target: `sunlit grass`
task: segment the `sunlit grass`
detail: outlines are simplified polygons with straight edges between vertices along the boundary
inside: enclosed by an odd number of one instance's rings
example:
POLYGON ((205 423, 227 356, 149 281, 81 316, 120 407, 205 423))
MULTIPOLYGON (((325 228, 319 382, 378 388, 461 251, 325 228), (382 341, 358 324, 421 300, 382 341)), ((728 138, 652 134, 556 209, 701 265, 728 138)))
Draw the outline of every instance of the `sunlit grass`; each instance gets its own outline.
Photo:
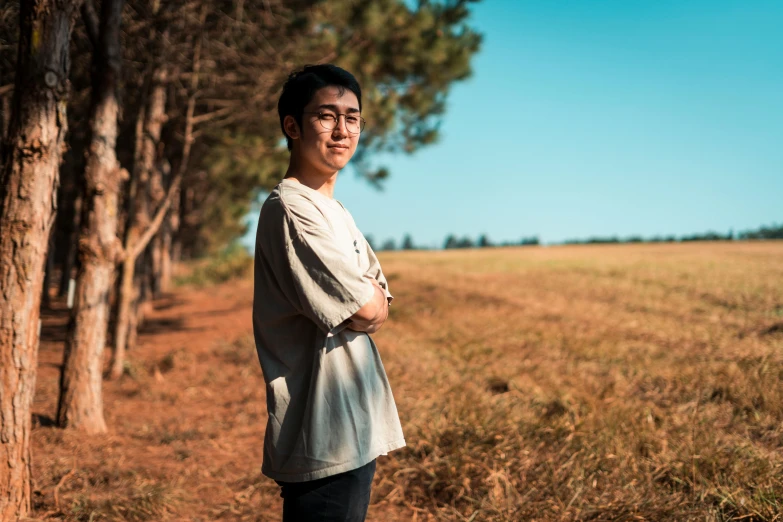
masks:
POLYGON ((488 249, 470 251, 393 253, 381 258, 396 297, 391 322, 377 337, 404 422, 408 448, 381 460, 374 502, 399 503, 440 520, 779 520, 783 509, 783 333, 779 309, 783 303, 783 243, 722 244, 488 249))
MULTIPOLYGON (((375 335, 400 413, 408 447, 379 458, 368 521, 687 520, 710 521, 781 521, 783 498, 783 242, 751 243, 534 247, 451 251, 383 253, 381 260, 395 298, 388 323, 375 335)), ((259 473, 266 415, 263 379, 249 326, 252 285, 247 280, 184 295, 167 313, 185 315, 180 330, 157 333, 129 355, 125 378, 106 384, 111 434, 90 439, 52 427, 37 428, 36 512, 57 520, 280 520, 278 485, 259 473)))

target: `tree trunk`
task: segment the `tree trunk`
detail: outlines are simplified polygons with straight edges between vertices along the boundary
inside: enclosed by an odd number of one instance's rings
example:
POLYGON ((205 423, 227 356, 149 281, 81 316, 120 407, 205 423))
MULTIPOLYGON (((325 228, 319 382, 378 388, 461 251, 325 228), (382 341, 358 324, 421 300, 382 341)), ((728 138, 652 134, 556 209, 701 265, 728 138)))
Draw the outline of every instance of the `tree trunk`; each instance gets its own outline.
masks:
MULTIPOLYGON (((139 306, 142 287, 134 283, 134 260, 141 254, 151 238, 157 231, 170 211, 179 217, 177 210, 171 211, 171 205, 180 199, 180 185, 189 159, 193 138, 194 114, 200 68, 201 42, 199 38, 194 49, 193 71, 190 88, 191 93, 186 114, 182 158, 171 181, 165 198, 151 223, 145 223, 149 218, 146 196, 150 172, 154 167, 162 128, 165 118, 166 91, 164 85, 167 79, 166 71, 162 69, 153 71, 150 99, 144 118, 137 121, 137 152, 134 176, 131 182, 130 199, 132 207, 137 199, 136 212, 130 212, 125 245, 126 257, 123 264, 123 280, 118 293, 118 311, 110 376, 117 379, 123 372, 126 347, 135 345, 139 320, 139 306)), ((200 17, 203 25, 206 15, 206 8, 200 17)), ((174 223, 179 223, 178 217, 174 223)))
POLYGON ((84 174, 85 188, 79 244, 81 264, 77 278, 75 298, 65 346, 57 416, 59 425, 92 433, 101 433, 107 431, 103 413, 102 388, 103 357, 110 306, 109 295, 117 262, 122 258, 122 247, 117 235, 117 219, 121 184, 125 176, 117 160, 115 151, 118 128, 119 105, 117 96, 121 62, 120 39, 120 24, 124 0, 104 0, 101 11, 98 45, 93 52, 94 71, 88 152, 84 174))
POLYGON ((142 326, 145 318, 152 309, 153 291, 152 254, 151 243, 139 258, 136 265, 137 283, 138 294, 131 312, 132 316, 129 332, 128 349, 130 350, 136 347, 135 341, 137 334, 136 329, 142 326))
POLYGON ((147 254, 145 250, 136 260, 132 296, 128 318, 128 334, 126 344, 126 350, 132 350, 137 346, 138 333, 138 329, 143 319, 144 312, 143 308, 144 302, 147 297, 148 287, 148 267, 146 258, 147 254))
POLYGON ((60 171, 60 187, 58 197, 58 216, 55 226, 57 258, 60 268, 60 276, 58 288, 58 297, 66 296, 70 280, 74 277, 73 271, 76 261, 78 235, 81 221, 81 207, 84 190, 83 176, 85 165, 86 146, 83 139, 77 139, 74 133, 70 133, 67 142, 68 151, 65 155, 60 171))
MULTIPOLYGON (((161 206, 166 196, 165 185, 171 181, 171 167, 163 155, 164 151, 163 143, 159 141, 154 165, 150 172, 149 195, 149 200, 151 204, 151 213, 156 212, 161 206)), ((149 248, 149 256, 147 269, 148 279, 148 297, 154 299, 160 296, 160 292, 163 258, 163 235, 165 228, 165 219, 160 228, 151 240, 149 248)))
POLYGON ((125 257, 121 271, 122 277, 118 291, 117 310, 115 326, 113 349, 109 375, 113 379, 119 378, 122 374, 124 369, 125 353, 128 335, 129 320, 134 288, 134 273, 133 268, 134 260, 129 257, 125 257), (131 299, 124 298, 131 295, 131 299))
POLYGON ((160 291, 164 293, 168 292, 171 287, 173 266, 173 259, 175 247, 173 239, 177 229, 178 224, 179 212, 178 204, 179 200, 179 190, 173 197, 172 206, 163 225, 162 236, 161 264, 160 285, 160 291))
POLYGON ((0 97, 0 102, 2 105, 2 117, 0 120, 0 137, 4 142, 7 135, 10 121, 11 95, 5 94, 0 97))
POLYGON ((55 243, 53 235, 50 233, 47 250, 45 269, 41 300, 41 306, 46 309, 51 309, 50 287, 51 285, 55 264, 55 250, 54 245, 55 243))
POLYGON ((153 71, 148 104, 145 109, 141 146, 136 163, 137 170, 134 175, 136 185, 132 195, 133 200, 133 211, 129 213, 126 235, 125 252, 131 259, 125 259, 123 263, 123 279, 118 292, 118 309, 111 365, 109 376, 113 379, 119 378, 123 372, 124 362, 130 327, 136 324, 135 308, 132 304, 137 293, 134 282, 138 280, 135 276, 135 256, 131 253, 135 251, 144 230, 150 226, 150 217, 148 197, 148 187, 152 171, 154 167, 163 124, 165 120, 166 90, 167 75, 165 69, 158 67, 153 71))
POLYGON ((160 295, 160 286, 162 273, 163 257, 163 247, 164 249, 163 235, 165 227, 165 220, 158 233, 153 238, 150 244, 148 274, 148 286, 150 291, 148 295, 153 299, 157 299, 160 295))
POLYGON ((64 251, 62 255, 62 261, 58 296, 62 297, 66 295, 68 290, 70 280, 73 276, 73 270, 77 260, 76 258, 77 248, 75 247, 81 222, 82 194, 78 192, 72 203, 73 207, 68 226, 68 241, 64 243, 64 251))
MULTIPOLYGON (((132 226, 139 183, 140 158, 144 136, 144 127, 147 101, 143 96, 137 112, 135 131, 135 137, 133 151, 133 166, 125 197, 124 220, 121 234, 124 239, 125 251, 125 256, 119 269, 119 276, 115 290, 115 297, 113 309, 112 352, 108 377, 114 379, 119 378, 123 372, 128 323, 127 319, 129 311, 130 301, 122 297, 133 291, 133 269, 127 265, 134 261, 127 247, 136 243, 137 239, 136 235, 137 229, 132 226), (121 343, 117 339, 124 339, 121 343)), ((145 76, 144 94, 148 92, 147 80, 145 76)))
POLYGON ((56 210, 56 194, 59 168, 67 126, 66 111, 69 86, 69 50, 72 27, 79 5, 78 0, 28 0, 20 3, 20 36, 15 89, 2 169, 0 173, 0 315, 0 445, 3 457, 0 461, 0 520, 15 520, 28 514, 31 506, 31 451, 30 447, 31 407, 35 385, 39 332, 40 303, 48 241, 56 210))
MULTIPOLYGON (((171 207, 168 212, 163 234, 163 252, 161 282, 161 292, 169 291, 172 280, 173 264, 180 262, 182 244, 179 235, 181 219, 181 210, 184 198, 184 194, 179 185, 187 169, 194 140, 193 132, 195 108, 198 91, 201 62, 202 40, 199 36, 194 47, 193 68, 190 85, 190 94, 186 112, 182 154, 172 182, 171 207)), ((201 16, 202 27, 206 19, 206 9, 202 9, 201 16)))

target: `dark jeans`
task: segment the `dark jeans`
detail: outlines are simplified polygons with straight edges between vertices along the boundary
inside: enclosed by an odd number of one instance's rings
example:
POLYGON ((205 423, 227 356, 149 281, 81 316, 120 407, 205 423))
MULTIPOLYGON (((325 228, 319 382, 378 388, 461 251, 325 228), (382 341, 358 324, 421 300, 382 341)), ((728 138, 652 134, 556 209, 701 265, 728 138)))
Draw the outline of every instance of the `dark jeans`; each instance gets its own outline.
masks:
POLYGON ((281 496, 283 500, 283 522, 364 522, 369 504, 371 487, 376 467, 376 461, 374 460, 362 467, 332 476, 310 481, 295 483, 276 481, 281 488, 281 496))

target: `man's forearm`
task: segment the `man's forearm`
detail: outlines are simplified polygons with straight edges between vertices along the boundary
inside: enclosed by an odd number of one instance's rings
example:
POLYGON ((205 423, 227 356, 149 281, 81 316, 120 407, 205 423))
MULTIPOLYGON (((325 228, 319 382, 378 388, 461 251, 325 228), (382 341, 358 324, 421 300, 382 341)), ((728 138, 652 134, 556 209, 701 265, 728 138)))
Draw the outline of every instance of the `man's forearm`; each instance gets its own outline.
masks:
POLYGON ((388 317, 389 304, 385 292, 374 279, 375 294, 369 303, 364 306, 352 317, 352 321, 348 326, 349 329, 370 333, 376 332, 383 324, 388 317))
POLYGON ((374 333, 380 329, 388 317, 388 303, 385 308, 379 312, 377 316, 369 320, 354 319, 348 326, 348 328, 357 331, 361 331, 367 333, 374 333))

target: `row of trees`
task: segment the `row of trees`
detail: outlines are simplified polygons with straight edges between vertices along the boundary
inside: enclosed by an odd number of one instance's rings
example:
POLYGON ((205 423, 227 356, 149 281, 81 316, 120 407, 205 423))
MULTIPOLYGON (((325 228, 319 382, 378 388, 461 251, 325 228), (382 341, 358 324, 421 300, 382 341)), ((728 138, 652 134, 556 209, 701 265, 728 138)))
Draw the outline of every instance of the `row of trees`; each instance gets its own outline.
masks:
POLYGON ((763 226, 756 230, 751 230, 742 232, 738 235, 738 239, 745 240, 745 239, 756 240, 783 239, 783 224, 779 225, 773 225, 769 226, 763 226))
POLYGON ((481 39, 467 24, 469 0, 381 0, 370 2, 343 0, 22 0, 0 5, 0 280, 0 442, 6 457, 0 463, 0 520, 23 516, 30 510, 30 432, 42 299, 45 306, 51 291, 73 296, 63 363, 57 417, 59 426, 97 434, 107 429, 103 414, 104 349, 109 342, 113 352, 106 377, 121 376, 125 351, 134 345, 146 306, 169 286, 174 262, 216 251, 244 233, 244 216, 261 191, 276 185, 288 163, 275 108, 279 91, 289 72, 305 63, 334 62, 355 73, 363 87, 365 115, 369 122, 356 157, 360 174, 378 184, 388 172, 370 165, 373 152, 411 152, 435 141, 450 85, 470 75, 470 61, 481 39))
MULTIPOLYGON (((524 237, 517 241, 507 241, 500 243, 493 243, 486 234, 481 235, 475 241, 468 236, 459 237, 452 234, 447 236, 443 244, 443 249, 486 248, 484 247, 507 246, 518 246, 539 245, 539 240, 537 236, 528 237, 524 237)), ((403 238, 398 249, 403 250, 408 250, 425 249, 428 247, 416 246, 411 235, 407 233, 403 238)), ((382 251, 389 251, 398 250, 397 245, 394 239, 388 239, 380 244, 377 250, 382 251)))
POLYGON ((609 236, 605 237, 597 236, 584 239, 573 239, 564 241, 563 244, 599 244, 622 243, 661 243, 684 242, 711 241, 754 240, 783 239, 783 225, 773 225, 771 226, 763 226, 758 229, 736 233, 732 230, 725 234, 713 231, 685 235, 677 237, 675 235, 644 237, 638 235, 621 238, 617 236, 609 236))
MULTIPOLYGON (((566 240, 561 244, 592 244, 637 243, 682 242, 705 241, 757 240, 774 239, 783 239, 783 225, 773 225, 769 226, 763 226, 758 229, 745 231, 736 234, 732 231, 722 234, 711 231, 699 234, 691 234, 678 237, 674 235, 662 236, 656 236, 645 238, 641 236, 631 236, 624 238, 616 236, 596 236, 585 239, 574 239, 566 240)), ((442 249, 477 248, 519 246, 532 246, 541 244, 538 236, 524 237, 517 241, 493 242, 486 234, 482 234, 475 240, 468 236, 461 237, 451 234, 445 238, 442 249)), ((411 234, 405 234, 399 246, 394 239, 388 239, 376 246, 373 242, 372 238, 368 236, 368 240, 374 250, 383 251, 424 249, 428 247, 416 246, 411 234)))

